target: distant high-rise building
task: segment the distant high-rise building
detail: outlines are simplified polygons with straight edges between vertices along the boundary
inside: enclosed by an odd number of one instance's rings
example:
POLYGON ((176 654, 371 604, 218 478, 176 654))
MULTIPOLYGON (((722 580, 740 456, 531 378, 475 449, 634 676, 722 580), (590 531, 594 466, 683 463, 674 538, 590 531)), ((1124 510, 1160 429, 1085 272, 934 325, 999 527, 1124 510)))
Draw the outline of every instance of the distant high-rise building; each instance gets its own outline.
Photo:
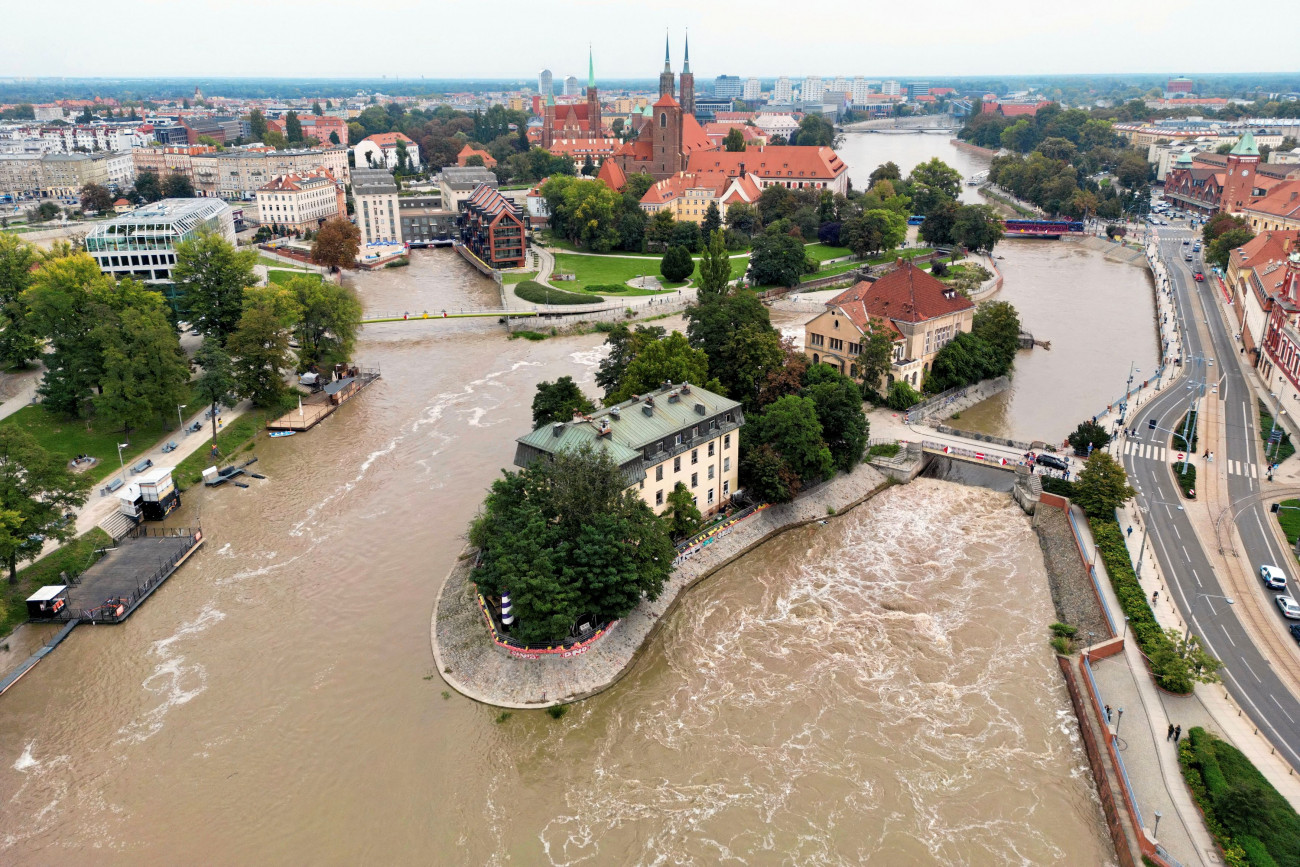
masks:
POLYGON ((714 94, 718 98, 724 98, 737 99, 744 98, 745 90, 745 84, 739 76, 720 75, 715 78, 714 94))
POLYGON ((852 100, 854 104, 865 104, 870 90, 870 83, 862 76, 855 76, 850 84, 850 91, 852 100))
POLYGON ((747 101, 753 101, 758 100, 761 96, 761 85, 760 80, 756 77, 750 77, 745 80, 743 87, 742 98, 747 101))
POLYGON ((575 76, 569 75, 564 80, 564 96, 569 97, 580 95, 579 81, 575 76))
POLYGON ((851 92, 851 86, 850 81, 843 76, 837 76, 830 85, 828 89, 833 91, 842 92, 851 92))
POLYGON ((930 86, 928 82, 922 81, 909 82, 908 89, 909 98, 914 99, 918 97, 930 95, 930 86))
POLYGON ((773 101, 779 103, 789 103, 793 101, 793 93, 791 83, 788 77, 782 76, 776 79, 773 94, 773 101))
POLYGON ((808 76, 805 80, 802 89, 802 101, 805 103, 816 103, 821 101, 824 89, 822 79, 817 76, 808 76))
POLYGON ((1168 80, 1166 88, 1166 96, 1171 98, 1181 95, 1193 94, 1195 90, 1194 80, 1186 77, 1178 77, 1168 80))
POLYGON ((552 72, 548 69, 543 69, 538 74, 538 91, 543 100, 548 97, 553 95, 553 77, 552 72))
POLYGON ((881 83, 881 94, 891 96, 899 96, 901 93, 901 88, 899 82, 892 80, 886 80, 881 83))

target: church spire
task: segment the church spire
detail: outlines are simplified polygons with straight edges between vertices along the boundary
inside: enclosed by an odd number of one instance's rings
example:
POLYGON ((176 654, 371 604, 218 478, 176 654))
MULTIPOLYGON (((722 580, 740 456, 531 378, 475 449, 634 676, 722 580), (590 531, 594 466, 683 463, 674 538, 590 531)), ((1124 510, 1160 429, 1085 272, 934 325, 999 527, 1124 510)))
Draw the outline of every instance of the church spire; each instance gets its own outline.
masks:
POLYGON ((671 72, 669 49, 669 37, 666 30, 665 43, 665 55, 664 72, 671 72))
POLYGON ((592 50, 590 42, 589 45, 589 73, 588 88, 595 88, 596 84, 594 74, 594 61, 592 55, 592 50))
POLYGON ((685 43, 685 53, 684 58, 683 73, 690 73, 689 56, 689 32, 687 28, 685 43))

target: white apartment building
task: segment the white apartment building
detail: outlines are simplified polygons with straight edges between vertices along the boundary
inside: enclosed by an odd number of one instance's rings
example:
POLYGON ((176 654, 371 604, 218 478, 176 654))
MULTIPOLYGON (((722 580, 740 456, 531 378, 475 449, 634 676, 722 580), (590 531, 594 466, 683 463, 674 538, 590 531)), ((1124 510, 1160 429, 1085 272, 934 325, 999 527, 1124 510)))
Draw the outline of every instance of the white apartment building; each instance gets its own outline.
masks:
POLYGON ((179 242, 193 238, 203 231, 215 232, 233 245, 235 237, 232 209, 225 203, 216 199, 164 199, 94 225, 85 240, 86 250, 96 261, 102 272, 116 278, 129 277, 148 283, 171 283, 171 270, 176 261, 175 249, 179 242))
POLYGON ((327 219, 346 213, 346 202, 343 188, 324 168, 315 172, 278 175, 256 192, 258 222, 288 231, 316 231, 327 219))
POLYGON ((868 100, 868 96, 870 93, 870 82, 861 76, 855 76, 850 84, 851 99, 854 104, 865 104, 868 100))
POLYGON ((42 177, 41 154, 37 153, 0 154, 0 200, 12 202, 39 197, 42 177))
POLYGON ((802 89, 801 98, 804 103, 819 103, 823 100, 824 88, 822 80, 819 76, 808 76, 804 81, 802 89))
POLYGON ((900 83, 894 80, 886 80, 881 82, 881 94, 889 96, 897 96, 901 95, 901 87, 900 83))
POLYGON ((834 92, 851 92, 851 80, 841 76, 837 76, 827 89, 834 92))
POLYGON ((777 103, 789 103, 793 101, 793 92, 791 82, 789 78, 783 76, 776 79, 773 94, 773 101, 777 103))
POLYGON ((746 102, 757 100, 761 97, 761 86, 760 79, 756 77, 748 77, 744 84, 742 97, 746 102))
POLYGON ((350 173, 347 157, 347 148, 342 145, 320 148, 276 151, 269 149, 230 149, 220 152, 180 155, 179 160, 188 162, 188 169, 177 168, 190 177, 198 195, 247 200, 254 199, 257 191, 278 175, 310 173, 322 168, 344 184, 349 183, 350 173))
POLYGON ((357 168, 352 175, 352 183, 356 222, 361 232, 361 245, 363 249, 370 244, 385 243, 402 243, 402 237, 398 198, 398 188, 391 174, 381 169, 369 169, 357 168))

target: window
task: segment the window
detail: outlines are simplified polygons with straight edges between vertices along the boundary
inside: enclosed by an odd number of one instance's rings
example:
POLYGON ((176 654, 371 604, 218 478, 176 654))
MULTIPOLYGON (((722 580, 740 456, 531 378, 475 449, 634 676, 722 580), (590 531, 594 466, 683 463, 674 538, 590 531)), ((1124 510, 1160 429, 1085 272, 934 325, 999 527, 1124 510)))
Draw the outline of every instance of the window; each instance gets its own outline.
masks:
POLYGON ((698 486, 698 473, 691 473, 691 480, 690 485, 692 489, 698 486))
POLYGON ((682 445, 682 435, 678 433, 675 437, 675 445, 682 445))
POLYGON ((710 488, 707 493, 707 503, 711 506, 714 502, 715 496, 714 489, 710 488))
POLYGON ((731 438, 729 433, 724 436, 723 448, 725 449, 730 448, 731 442, 731 438))
POLYGON ((715 442, 711 441, 707 447, 707 454, 709 457, 713 457, 715 452, 715 442))
POLYGON ((663 481, 663 467, 661 463, 660 465, 656 467, 656 481, 663 481))
POLYGON ((645 480, 641 479, 638 486, 640 490, 644 490, 644 486, 645 480))
POLYGON ((667 123, 666 112, 662 112, 659 119, 661 128, 666 128, 667 123))
POLYGON ((728 496, 730 492, 729 489, 729 481, 724 480, 722 488, 722 492, 723 496, 728 496))
POLYGON ((809 336, 811 345, 820 347, 824 345, 825 339, 823 335, 816 333, 811 333, 809 336))
POLYGON ((725 457, 723 463, 723 472, 730 472, 730 457, 725 457))
POLYGON ((697 464, 698 462, 698 449, 694 449, 691 453, 691 461, 692 465, 697 464))
POLYGON ((837 318, 833 320, 833 328, 838 329, 840 324, 838 318, 837 318))
POLYGON ((674 457, 674 472, 676 473, 681 471, 681 456, 674 457))
POLYGON ((707 478, 711 480, 714 478, 715 473, 715 469, 713 465, 709 465, 707 471, 707 478))
POLYGON ((656 506, 661 506, 664 502, 664 494, 662 488, 656 492, 656 506))
POLYGON ((830 349, 834 351, 843 351, 843 340, 836 338, 830 338, 830 349))
POLYGON ((849 342, 848 347, 848 351, 850 355, 856 356, 861 354, 861 344, 849 342))

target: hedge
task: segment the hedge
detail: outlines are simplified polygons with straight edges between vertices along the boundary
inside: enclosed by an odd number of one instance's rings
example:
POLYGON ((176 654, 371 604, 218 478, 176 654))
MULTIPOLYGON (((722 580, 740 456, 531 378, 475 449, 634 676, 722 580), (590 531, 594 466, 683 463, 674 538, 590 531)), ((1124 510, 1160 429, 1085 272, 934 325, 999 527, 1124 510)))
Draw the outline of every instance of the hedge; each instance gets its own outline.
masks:
POLYGON ((1046 476, 1041 476, 1040 480, 1043 491, 1072 499, 1075 493, 1075 483, 1054 477, 1046 476))
POLYGON ((1189 410, 1174 428, 1176 432, 1172 435, 1171 444, 1174 449, 1195 454, 1198 449, 1199 441, 1197 430, 1197 412, 1189 410), (1183 434, 1184 429, 1188 431, 1191 437, 1190 448, 1183 434))
POLYGON ((1114 518, 1090 518, 1089 522, 1098 552, 1106 568, 1110 581, 1124 613, 1129 618, 1129 628, 1147 659, 1157 683, 1162 689, 1180 695, 1190 694, 1193 690, 1193 683, 1184 660, 1179 656, 1175 645, 1156 621, 1144 589, 1139 583, 1132 567, 1123 532, 1114 518))
POLYGON ((1172 465, 1173 475, 1184 497, 1193 498, 1196 482, 1196 466, 1188 460, 1184 473, 1184 462, 1178 462, 1172 465))
POLYGON ((582 293, 575 293, 560 289, 546 287, 532 280, 526 280, 515 285, 514 292, 520 298, 531 303, 557 305, 571 305, 601 303, 605 300, 602 296, 582 293))

